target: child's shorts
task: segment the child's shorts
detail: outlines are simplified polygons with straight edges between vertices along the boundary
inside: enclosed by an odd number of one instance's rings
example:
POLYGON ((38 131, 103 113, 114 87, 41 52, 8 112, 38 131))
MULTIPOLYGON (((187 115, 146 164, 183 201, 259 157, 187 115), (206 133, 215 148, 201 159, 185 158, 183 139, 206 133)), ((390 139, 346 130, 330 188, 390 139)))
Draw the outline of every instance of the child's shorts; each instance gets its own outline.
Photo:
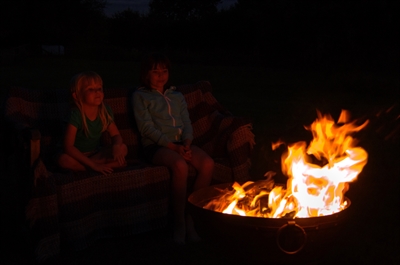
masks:
MULTIPOLYGON (((159 149, 163 147, 161 146, 156 144, 152 144, 145 147, 144 148, 144 154, 146 161, 152 163, 154 156, 159 149)), ((174 144, 178 144, 182 145, 184 143, 180 142, 174 142, 174 144)))
POLYGON ((144 154, 146 161, 152 163, 155 154, 161 147, 162 149, 162 146, 155 144, 150 144, 152 145, 145 146, 143 152, 144 150, 144 154))

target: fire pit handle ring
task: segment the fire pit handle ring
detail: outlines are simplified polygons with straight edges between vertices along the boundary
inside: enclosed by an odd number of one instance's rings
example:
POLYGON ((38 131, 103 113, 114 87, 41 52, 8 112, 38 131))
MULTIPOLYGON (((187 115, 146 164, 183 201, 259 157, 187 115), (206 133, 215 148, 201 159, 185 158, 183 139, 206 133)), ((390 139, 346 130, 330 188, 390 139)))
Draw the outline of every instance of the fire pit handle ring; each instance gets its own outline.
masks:
POLYGON ((285 224, 278 229, 277 234, 276 241, 279 249, 285 253, 290 255, 295 254, 301 251, 305 245, 307 240, 307 236, 305 230, 294 221, 290 221, 286 224, 285 224))

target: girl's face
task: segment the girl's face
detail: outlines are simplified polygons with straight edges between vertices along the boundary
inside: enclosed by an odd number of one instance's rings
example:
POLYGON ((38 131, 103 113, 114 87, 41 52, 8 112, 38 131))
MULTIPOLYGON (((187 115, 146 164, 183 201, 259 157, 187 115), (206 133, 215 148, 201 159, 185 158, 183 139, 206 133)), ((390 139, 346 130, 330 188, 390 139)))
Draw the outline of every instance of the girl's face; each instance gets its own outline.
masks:
POLYGON ((82 100, 83 104, 91 106, 99 106, 103 102, 104 96, 102 85, 93 81, 86 86, 82 89, 82 100))
POLYGON ((165 65, 163 65, 157 64, 153 69, 149 71, 148 76, 149 83, 151 88, 155 89, 161 92, 163 92, 164 88, 164 86, 167 82, 169 78, 169 72, 165 65))

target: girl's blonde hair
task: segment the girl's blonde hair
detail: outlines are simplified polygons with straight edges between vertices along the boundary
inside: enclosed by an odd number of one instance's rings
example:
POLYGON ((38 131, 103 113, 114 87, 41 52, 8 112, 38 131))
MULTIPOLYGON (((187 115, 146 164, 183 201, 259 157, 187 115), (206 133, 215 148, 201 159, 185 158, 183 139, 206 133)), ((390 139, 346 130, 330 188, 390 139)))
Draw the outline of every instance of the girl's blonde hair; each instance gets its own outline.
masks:
MULTIPOLYGON (((70 87, 71 95, 75 93, 76 97, 73 97, 73 101, 80 111, 82 117, 83 127, 86 137, 90 134, 87 124, 85 114, 83 110, 83 90, 87 87, 92 84, 96 84, 103 89, 103 82, 101 77, 96 73, 92 71, 83 72, 76 75, 72 78, 70 87)), ((103 127, 102 132, 106 131, 109 125, 112 121, 112 117, 108 112, 103 101, 99 107, 99 111, 98 114, 101 120, 103 127)))

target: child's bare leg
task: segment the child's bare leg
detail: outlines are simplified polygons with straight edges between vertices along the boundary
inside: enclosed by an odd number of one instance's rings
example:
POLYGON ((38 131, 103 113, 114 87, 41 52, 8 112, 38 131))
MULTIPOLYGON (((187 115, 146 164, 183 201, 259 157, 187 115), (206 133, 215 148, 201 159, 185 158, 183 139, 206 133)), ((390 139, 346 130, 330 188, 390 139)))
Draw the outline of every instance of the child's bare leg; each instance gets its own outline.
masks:
POLYGON ((127 166, 127 164, 126 163, 122 164, 121 164, 117 161, 114 160, 109 162, 104 163, 105 165, 110 167, 113 168, 119 168, 127 166))
POLYGON ((62 168, 74 171, 86 171, 86 167, 70 156, 64 153, 58 157, 58 165, 62 168))
POLYGON ((211 182, 213 173, 214 171, 214 162, 212 158, 204 151, 200 148, 196 146, 191 146, 192 152, 192 159, 190 162, 194 167, 197 170, 198 174, 195 181, 193 189, 195 191, 201 188, 209 186, 211 182))
POLYGON ((195 228, 193 220, 191 215, 190 214, 186 214, 186 231, 187 239, 192 242, 198 242, 202 239, 201 238, 198 234, 195 228))
MULTIPOLYGON (((116 160, 114 160, 112 153, 112 148, 110 147, 106 147, 101 150, 101 151, 90 157, 94 162, 105 165, 112 168, 118 168, 127 166, 126 161, 122 164, 120 164, 120 162, 116 160)), ((123 153, 124 158, 127 154, 128 150, 127 151, 127 147, 124 143, 121 146, 123 153)))
MULTIPOLYGON (((212 158, 207 155, 203 150, 196 146, 192 146, 192 159, 190 162, 196 169, 198 173, 197 177, 195 181, 193 189, 195 190, 209 186, 211 181, 214 169, 214 162, 212 158)), ((186 226, 187 236, 189 240, 193 242, 197 242, 201 239, 197 233, 195 228, 194 223, 190 214, 187 214, 186 219, 186 226)))
POLYGON ((186 230, 185 212, 186 200, 187 177, 188 173, 188 166, 186 162, 180 155, 173 151, 169 149, 165 148, 160 148, 157 152, 154 157, 153 162, 158 165, 162 165, 166 166, 171 169, 172 173, 172 201, 173 205, 174 227, 173 237, 175 242, 181 244, 185 244, 186 230))

